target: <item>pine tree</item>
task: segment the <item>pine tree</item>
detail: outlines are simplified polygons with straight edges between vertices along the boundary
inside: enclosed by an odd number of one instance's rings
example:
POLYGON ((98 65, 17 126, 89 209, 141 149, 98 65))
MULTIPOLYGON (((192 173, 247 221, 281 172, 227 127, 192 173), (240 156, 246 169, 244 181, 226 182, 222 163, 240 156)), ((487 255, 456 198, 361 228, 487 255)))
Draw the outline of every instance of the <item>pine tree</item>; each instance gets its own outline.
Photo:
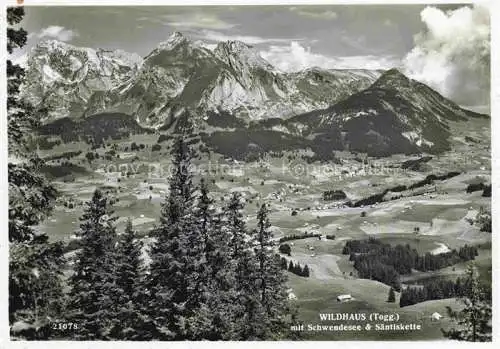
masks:
POLYGON ((202 240, 203 250, 201 251, 204 255, 207 262, 200 276, 200 282, 207 285, 214 281, 215 276, 216 277, 226 261, 220 259, 228 256, 227 240, 220 236, 221 232, 220 227, 220 217, 216 217, 215 211, 213 206, 214 201, 209 195, 209 191, 206 183, 202 178, 199 188, 199 194, 197 198, 197 202, 194 214, 195 222, 197 229, 197 233, 202 240))
MULTIPOLYGON (((233 317, 235 313, 235 282, 234 271, 231 266, 230 229, 222 213, 216 212, 213 206, 214 201, 209 195, 208 187, 205 181, 201 179, 197 208, 195 215, 205 247, 204 252, 207 262, 204 271, 199 277, 201 282, 206 285, 205 294, 201 307, 200 315, 193 319, 199 322, 198 326, 191 326, 199 328, 198 337, 210 340, 229 340, 234 338, 234 328, 233 317)), ((224 210, 225 214, 231 210, 224 210)))
POLYGON ((143 244, 138 238, 137 234, 132 227, 132 222, 129 218, 124 232, 120 237, 117 250, 118 259, 117 272, 117 285, 123 292, 123 297, 126 302, 134 300, 142 277, 141 257, 143 244))
POLYGON ((202 179, 199 186, 199 194, 194 212, 195 226, 194 232, 201 241, 202 248, 198 250, 198 260, 206 260, 197 271, 194 283, 198 290, 197 295, 197 309, 188 320, 189 338, 197 340, 201 339, 216 340, 232 339, 232 330, 234 326, 231 320, 234 313, 233 296, 232 290, 234 286, 234 276, 230 267, 229 233, 223 223, 223 218, 220 213, 216 213, 213 206, 214 200, 210 197, 207 183, 202 179))
POLYGON ((286 258, 282 257, 281 262, 281 267, 283 270, 287 270, 288 264, 286 258))
POLYGON ((301 276, 302 269, 299 263, 297 263, 294 265, 293 272, 295 274, 301 276))
POLYGON ((138 239, 137 234, 133 229, 131 220, 128 220, 124 233, 120 236, 117 248, 116 279, 117 304, 116 316, 110 336, 115 339, 122 340, 140 340, 149 338, 142 331, 147 321, 144 317, 140 301, 143 291, 143 270, 141 258, 143 243, 138 239))
POLYGON ((395 292, 393 288, 391 287, 389 291, 387 302, 391 303, 395 303, 396 299, 395 298, 395 292))
MULTIPOLYGON (((36 225, 50 214, 57 194, 55 189, 40 172, 43 162, 32 149, 30 139, 34 129, 38 126, 40 119, 47 115, 45 110, 37 109, 20 97, 19 92, 25 76, 25 70, 20 66, 7 59, 7 68, 8 93, 7 102, 9 160, 8 169, 9 193, 9 241, 32 241, 36 235, 31 226, 36 225)), ((24 8, 17 7, 8 9, 7 18, 9 26, 7 30, 7 48, 10 55, 14 49, 23 47, 27 39, 27 33, 23 28, 16 29, 12 27, 21 22, 24 16, 24 8)))
MULTIPOLYGON (((24 81, 25 72, 23 68, 7 59, 7 106, 9 159, 8 168, 9 198, 9 247, 10 251, 9 262, 9 319, 12 337, 30 339, 47 339, 54 335, 46 329, 52 319, 57 319, 60 313, 62 294, 61 272, 64 262, 61 243, 49 243, 47 235, 33 231, 32 227, 38 224, 51 213, 57 193, 55 189, 40 172, 43 163, 32 149, 29 137, 45 113, 45 110, 35 108, 20 97, 20 87, 24 81), (24 329, 17 332, 17 328, 24 329)), ((10 55, 17 48, 21 48, 26 44, 27 33, 24 29, 13 27, 21 22, 24 16, 24 9, 20 7, 7 8, 7 50, 10 55)))
POLYGON ((456 280, 454 290, 455 290, 455 294, 459 297, 463 296, 463 290, 462 281, 460 277, 459 276, 456 280))
POLYGON ((403 307, 407 305, 407 289, 402 289, 401 291, 399 303, 399 307, 403 307))
POLYGON ((114 250, 116 242, 116 234, 114 222, 108 200, 100 190, 96 190, 87 205, 81 218, 80 230, 76 233, 81 239, 81 248, 76 255, 76 259, 74 267, 74 272, 69 281, 70 286, 67 321, 79 324, 79 330, 74 333, 73 339, 103 340, 112 338, 110 333, 116 314, 115 310, 118 305, 119 297, 116 286, 116 273, 117 255, 114 250))
MULTIPOLYGON (((36 235, 31 226, 36 225, 50 214, 57 192, 40 173, 40 169, 44 162, 33 151, 29 137, 38 124, 40 119, 44 117, 46 111, 38 110, 19 96, 20 88, 25 78, 25 70, 20 66, 7 59, 7 68, 8 93, 7 102, 9 160, 8 169, 9 193, 9 242, 32 241, 36 235)), ((23 47, 26 43, 27 33, 23 28, 15 29, 13 26, 21 22, 24 16, 24 10, 21 6, 7 9, 7 18, 9 26, 7 30, 7 50, 10 55, 14 49, 23 47)))
POLYGON ((50 322, 58 320, 62 314, 63 308, 62 268, 65 262, 61 243, 50 243, 40 241, 36 243, 11 243, 9 259, 9 321, 11 325, 11 338, 35 340, 55 338, 56 334, 50 332, 50 322), (17 326, 23 329, 17 332, 17 326))
POLYGON ((477 267, 472 262, 467 266, 465 283, 468 285, 465 295, 460 298, 465 307, 462 311, 454 311, 449 307, 447 307, 448 316, 458 324, 458 328, 452 328, 448 330, 441 329, 445 337, 456 340, 478 342, 486 342, 492 340, 492 313, 491 300, 486 298, 479 282, 477 267))
POLYGON ((308 265, 305 265, 302 271, 302 276, 307 277, 311 276, 310 275, 310 273, 308 265))
POLYGON ((264 313, 261 304, 257 286, 256 261, 252 248, 255 242, 254 238, 249 236, 243 217, 242 211, 244 207, 239 193, 234 192, 225 211, 225 226, 230 237, 229 242, 229 247, 231 260, 230 267, 234 276, 234 289, 232 295, 232 310, 233 314, 230 318, 234 326, 231 340, 252 340, 261 339, 260 332, 260 325, 262 321, 264 313))
POLYGON ((162 207, 160 224, 155 230, 156 243, 152 244, 150 273, 147 283, 150 294, 148 307, 158 333, 152 334, 159 339, 173 340, 193 339, 199 335, 200 313, 207 313, 206 307, 202 308, 203 298, 207 291, 199 275, 204 273, 206 261, 204 239, 202 235, 200 225, 196 223, 194 189, 190 170, 192 154, 180 137, 175 143, 173 151, 173 172, 169 181, 169 193, 162 207))
POLYGON ((280 258, 274 249, 274 245, 272 239, 271 225, 268 218, 268 211, 267 206, 263 204, 257 214, 257 227, 254 234, 258 243, 255 250, 257 262, 257 273, 259 282, 260 300, 265 313, 264 323, 261 324, 263 330, 261 335, 267 339, 277 339, 286 337, 288 335, 289 323, 291 319, 291 310, 288 303, 286 288, 287 275, 281 270, 280 263, 280 258))

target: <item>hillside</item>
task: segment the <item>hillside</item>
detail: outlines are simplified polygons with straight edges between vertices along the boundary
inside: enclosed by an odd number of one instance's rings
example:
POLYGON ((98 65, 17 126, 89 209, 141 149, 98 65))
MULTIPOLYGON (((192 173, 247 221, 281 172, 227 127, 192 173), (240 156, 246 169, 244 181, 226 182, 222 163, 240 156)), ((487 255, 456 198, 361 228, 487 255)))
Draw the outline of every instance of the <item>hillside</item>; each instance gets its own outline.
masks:
POLYGON ((356 93, 328 108, 296 116, 282 123, 280 127, 290 133, 297 134, 323 141, 330 139, 340 140, 342 148, 358 151, 380 156, 388 155, 395 152, 404 153, 426 152, 437 153, 451 149, 448 140, 450 136, 448 121, 465 121, 472 117, 481 117, 486 118, 487 116, 463 109, 427 86, 419 82, 408 78, 394 68, 382 74, 371 86, 364 90, 356 93))

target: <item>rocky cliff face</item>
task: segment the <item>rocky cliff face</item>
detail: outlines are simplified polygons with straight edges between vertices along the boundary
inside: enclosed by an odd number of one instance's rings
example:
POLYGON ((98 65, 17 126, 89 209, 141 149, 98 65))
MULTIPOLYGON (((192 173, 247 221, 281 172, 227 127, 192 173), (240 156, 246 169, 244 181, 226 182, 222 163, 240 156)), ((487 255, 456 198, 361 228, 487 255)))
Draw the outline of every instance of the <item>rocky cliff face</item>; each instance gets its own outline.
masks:
POLYGON ((127 81, 134 79, 142 64, 142 58, 135 54, 128 53, 118 50, 114 51, 77 47, 61 42, 52 40, 40 43, 30 52, 27 64, 27 82, 23 92, 34 104, 43 103, 51 107, 52 111, 51 116, 55 118, 71 115, 82 115, 87 105, 92 99, 94 94, 103 91, 112 91, 127 81))
POLYGON ((79 118, 103 112, 120 112, 134 116, 141 125, 148 127, 158 127, 170 123, 186 110, 203 119, 208 111, 217 112, 224 111, 246 120, 255 120, 273 117, 287 118, 301 113, 328 106, 332 103, 368 87, 382 73, 377 71, 351 70, 353 71, 312 69, 297 73, 287 74, 279 71, 261 57, 255 49, 241 42, 232 41, 219 43, 213 51, 200 42, 194 42, 179 33, 174 33, 143 59, 134 54, 117 51, 108 51, 80 48, 54 41, 43 42, 33 49, 28 60, 28 82, 25 92, 34 103, 49 103, 53 111, 50 116, 79 118))

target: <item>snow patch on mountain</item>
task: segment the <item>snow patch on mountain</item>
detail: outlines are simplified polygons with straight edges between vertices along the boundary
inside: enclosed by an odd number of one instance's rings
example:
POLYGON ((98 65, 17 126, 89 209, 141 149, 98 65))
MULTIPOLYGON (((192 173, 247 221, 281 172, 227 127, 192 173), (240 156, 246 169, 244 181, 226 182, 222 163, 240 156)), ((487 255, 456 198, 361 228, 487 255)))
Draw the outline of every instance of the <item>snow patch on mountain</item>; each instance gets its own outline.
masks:
POLYGON ((403 132, 402 135, 410 141, 419 147, 421 147, 424 145, 429 147, 433 147, 434 143, 425 139, 415 131, 411 131, 407 132, 403 132))
POLYGON ((110 90, 133 77, 142 63, 142 58, 135 54, 127 54, 122 51, 107 51, 78 47, 54 40, 49 40, 40 43, 31 50, 27 63, 27 79, 22 93, 35 105, 43 101, 51 110, 50 117, 54 118, 68 116, 81 116, 86 107, 85 105, 95 92, 110 90))
POLYGON ((45 64, 42 68, 43 74, 42 78, 44 83, 51 84, 58 80, 62 79, 62 76, 50 67, 49 65, 45 64))

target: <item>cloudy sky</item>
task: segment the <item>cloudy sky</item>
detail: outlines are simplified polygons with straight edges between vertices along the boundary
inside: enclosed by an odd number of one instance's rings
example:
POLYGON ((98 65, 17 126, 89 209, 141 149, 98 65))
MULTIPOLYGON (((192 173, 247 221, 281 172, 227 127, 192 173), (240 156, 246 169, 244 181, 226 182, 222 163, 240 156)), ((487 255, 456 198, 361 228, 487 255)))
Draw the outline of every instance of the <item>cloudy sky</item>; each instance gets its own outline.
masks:
POLYGON ((172 32, 179 31, 194 40, 201 40, 211 43, 223 40, 240 40, 252 45, 269 61, 281 70, 294 71, 313 66, 328 68, 363 68, 372 69, 398 67, 411 76, 427 83, 463 105, 480 105, 489 103, 489 15, 486 9, 461 5, 438 5, 434 6, 418 5, 337 5, 333 6, 272 6, 250 7, 246 6, 198 7, 26 7, 26 17, 22 24, 29 34, 28 48, 45 39, 57 39, 79 46, 113 49, 118 48, 145 56, 161 42, 166 40, 172 32))

